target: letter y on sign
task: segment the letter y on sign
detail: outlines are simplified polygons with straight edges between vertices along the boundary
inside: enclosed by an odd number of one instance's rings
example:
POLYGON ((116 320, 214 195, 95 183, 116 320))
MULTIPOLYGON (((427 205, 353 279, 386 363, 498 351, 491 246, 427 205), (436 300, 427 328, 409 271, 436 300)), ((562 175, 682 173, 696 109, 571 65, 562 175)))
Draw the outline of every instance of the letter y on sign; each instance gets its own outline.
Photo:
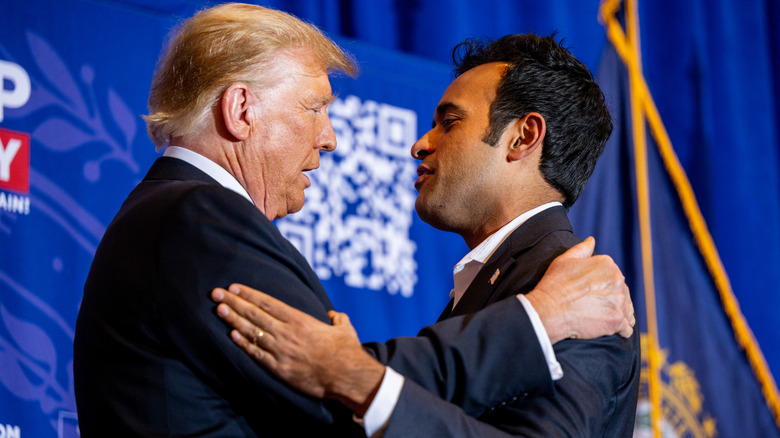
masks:
POLYGON ((0 189, 8 189, 26 194, 29 193, 29 134, 4 129, 0 128, 0 189))

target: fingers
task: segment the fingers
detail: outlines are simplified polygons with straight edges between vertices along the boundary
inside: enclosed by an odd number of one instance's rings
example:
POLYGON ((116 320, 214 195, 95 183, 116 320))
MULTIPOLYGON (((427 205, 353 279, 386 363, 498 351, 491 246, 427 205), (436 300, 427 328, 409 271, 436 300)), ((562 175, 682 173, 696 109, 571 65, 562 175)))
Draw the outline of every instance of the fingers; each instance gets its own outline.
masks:
POLYGON ((351 322, 347 314, 330 310, 327 315, 330 317, 331 321, 334 326, 346 325, 351 326, 351 322))
POLYGON ((298 311, 287 304, 251 287, 236 283, 233 283, 228 289, 230 292, 253 305, 261 308, 267 313, 282 321, 286 321, 291 318, 290 314, 298 311))
POLYGON ((633 333, 633 325, 629 323, 629 321, 624 319, 625 323, 625 324, 623 328, 618 332, 619 335, 625 338, 630 338, 633 333))
POLYGON ((576 245, 567 250, 567 251, 559 257, 563 258, 585 258, 590 257, 593 253, 595 249, 595 239, 591 236, 590 236, 584 240, 576 245))
POLYGON ((228 293, 223 289, 217 289, 212 290, 212 298, 216 301, 220 303, 217 307, 217 312, 220 317, 233 327, 238 330, 249 339, 253 338, 260 328, 268 334, 275 333, 280 322, 264 309, 253 304, 232 293, 228 293))
POLYGON ((622 326, 618 332, 620 336, 627 338, 632 335, 634 326, 637 324, 635 313, 628 286, 624 284, 622 289, 623 291, 623 298, 621 310, 624 317, 622 326))
POLYGON ((624 300, 622 309, 621 310, 623 313, 623 320, 621 325, 617 333, 621 336, 625 338, 629 338, 633 333, 633 329, 636 324, 636 319, 633 307, 630 296, 628 292, 628 287, 624 285, 626 299, 624 300))
POLYGON ((316 318, 286 303, 260 291, 244 285, 235 283, 228 288, 240 300, 244 300, 247 305, 235 309, 251 320, 251 315, 243 313, 246 311, 250 312, 258 307, 264 311, 264 315, 269 316, 279 322, 296 325, 309 324, 319 322, 316 318))
POLYGON ((633 327, 636 323, 635 311, 633 305, 628 287, 624 285, 624 295, 626 298, 623 305, 623 311, 627 318, 629 323, 629 325, 633 327))
MULTIPOLYGON (((272 370, 277 367, 277 359, 271 354, 260 346, 254 343, 237 330, 233 330, 231 333, 231 339, 254 359, 261 364, 272 370)), ((259 341, 258 343, 262 345, 259 341)))
POLYGON ((219 316, 234 328, 231 332, 231 337, 236 343, 249 352, 248 345, 252 345, 259 348, 266 348, 275 336, 270 331, 250 322, 235 312, 230 311, 228 307, 224 304, 219 304, 217 311, 219 316))
POLYGON ((261 316, 264 310, 256 308, 251 321, 234 310, 238 307, 247 306, 252 306, 226 290, 217 288, 212 291, 212 298, 220 303, 217 307, 217 314, 235 329, 230 334, 233 341, 256 360, 272 370, 276 365, 276 359, 270 352, 265 349, 272 340, 274 336, 271 331, 276 325, 270 315, 261 316))

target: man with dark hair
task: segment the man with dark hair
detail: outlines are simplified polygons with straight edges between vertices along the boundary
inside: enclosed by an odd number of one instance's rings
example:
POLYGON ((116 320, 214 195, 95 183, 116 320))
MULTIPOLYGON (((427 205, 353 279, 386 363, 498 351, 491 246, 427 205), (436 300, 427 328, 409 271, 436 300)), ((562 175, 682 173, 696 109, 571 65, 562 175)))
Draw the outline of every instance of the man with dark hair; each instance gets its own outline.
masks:
MULTIPOLYGON (((419 193, 415 206, 420 217, 433 226, 460 234, 472 251, 455 266, 452 300, 440 319, 467 318, 491 304, 504 305, 504 299, 539 286, 542 275, 554 258, 579 242, 567 218, 566 208, 575 202, 592 173, 613 127, 602 93, 587 68, 551 37, 509 35, 493 42, 468 40, 454 49, 457 77, 448 87, 435 110, 432 129, 412 146, 412 155, 421 161, 415 186, 419 193)), ((479 412, 465 411, 423 392, 408 396, 415 388, 404 388, 384 431, 385 436, 527 436, 542 437, 575 436, 630 437, 633 433, 640 370, 638 333, 627 339, 616 335, 590 340, 569 339, 556 343, 550 371, 555 381, 553 393, 514 398, 479 412)), ((243 335, 233 332, 234 339, 254 357, 303 391, 316 386, 311 380, 328 380, 344 372, 337 365, 321 359, 339 353, 345 342, 329 344, 323 335, 345 324, 337 319, 335 328, 315 323, 257 292, 236 285, 231 289, 240 296, 217 291, 218 298, 231 307, 221 305, 217 311, 243 335), (258 328, 277 335, 248 342, 258 328), (296 369, 297 355, 311 363, 296 369), (296 332, 296 324, 302 324, 306 329, 296 332), (285 340, 293 337, 298 346, 285 340)), ((400 340, 371 348, 379 361, 397 369, 416 359, 395 347, 404 343, 400 340)), ((425 375, 406 371, 405 378, 425 385, 425 375)), ((492 380, 499 383, 505 376, 495 375, 492 380)), ((524 370, 506 369, 507 374, 524 370)))
MULTIPOLYGON (((471 313, 501 299, 522 284, 521 292, 535 285, 553 258, 580 241, 573 233, 564 209, 577 200, 592 172, 612 130, 612 122, 601 91, 585 66, 552 38, 527 35, 509 35, 488 44, 470 39, 454 49, 458 77, 447 89, 436 112, 433 129, 413 146, 412 155, 422 160, 416 208, 421 217, 434 224, 458 203, 468 214, 452 211, 453 221, 442 228, 458 232, 473 250, 457 266, 452 312, 444 318, 471 313), (457 161, 468 164, 467 157, 487 164, 483 176, 464 177, 447 164, 446 154, 457 154, 457 161), (446 185, 448 179, 457 175, 459 187, 446 185), (449 195, 446 203, 436 196, 440 193, 449 195)), ((481 420, 523 436, 632 436, 640 371, 638 334, 627 340, 617 336, 588 340, 565 340, 553 346, 564 376, 555 383, 555 395, 516 402, 482 416, 481 420)))
POLYGON ((474 39, 468 39, 454 48, 455 74, 460 75, 477 66, 493 62, 508 62, 507 70, 498 86, 495 101, 491 104, 489 116, 489 129, 482 141, 495 146, 507 125, 519 115, 536 112, 546 116, 547 129, 539 167, 548 184, 564 195, 563 205, 568 208, 576 201, 589 178, 612 130, 612 122, 601 91, 588 69, 566 49, 555 42, 554 35, 546 38, 530 34, 506 36, 490 44, 474 39))

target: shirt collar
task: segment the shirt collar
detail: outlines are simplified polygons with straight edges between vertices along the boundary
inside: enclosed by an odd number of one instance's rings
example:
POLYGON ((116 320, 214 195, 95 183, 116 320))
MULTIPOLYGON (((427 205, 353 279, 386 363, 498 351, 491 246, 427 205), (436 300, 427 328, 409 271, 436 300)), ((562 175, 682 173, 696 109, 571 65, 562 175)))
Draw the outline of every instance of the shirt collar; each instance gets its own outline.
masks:
POLYGON ((175 146, 168 146, 164 152, 163 156, 175 158, 182 160, 194 166, 208 175, 219 183, 224 187, 233 191, 244 197, 250 202, 254 204, 246 189, 240 184, 236 178, 221 166, 204 156, 186 148, 175 146))
POLYGON ((507 237, 510 234, 531 217, 545 210, 553 207, 563 205, 559 202, 555 201, 541 205, 520 215, 505 225, 487 238, 465 256, 457 266, 469 261, 474 260, 484 264, 507 237))
POLYGON ((563 205, 559 202, 555 201, 541 205, 520 215, 489 236, 467 254, 455 266, 453 270, 454 283, 455 287, 449 295, 454 299, 454 306, 458 302, 483 265, 506 239, 509 235, 530 218, 543 211, 553 207, 563 205))

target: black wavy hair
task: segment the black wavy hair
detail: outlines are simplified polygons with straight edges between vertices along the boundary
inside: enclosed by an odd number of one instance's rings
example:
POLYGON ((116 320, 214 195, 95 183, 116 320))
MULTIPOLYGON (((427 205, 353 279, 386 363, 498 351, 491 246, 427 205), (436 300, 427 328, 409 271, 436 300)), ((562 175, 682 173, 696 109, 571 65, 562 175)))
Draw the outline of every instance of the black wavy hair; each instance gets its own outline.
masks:
POLYGON ((555 34, 545 37, 529 34, 511 34, 494 41, 470 38, 453 48, 454 71, 458 75, 485 63, 502 62, 510 64, 498 85, 496 98, 490 107, 490 125, 483 139, 487 143, 494 146, 510 122, 533 112, 538 112, 545 120, 547 127, 543 145, 540 169, 546 181, 564 196, 564 206, 569 207, 576 201, 590 177, 612 131, 613 125, 603 94, 589 70, 555 39, 555 34))

